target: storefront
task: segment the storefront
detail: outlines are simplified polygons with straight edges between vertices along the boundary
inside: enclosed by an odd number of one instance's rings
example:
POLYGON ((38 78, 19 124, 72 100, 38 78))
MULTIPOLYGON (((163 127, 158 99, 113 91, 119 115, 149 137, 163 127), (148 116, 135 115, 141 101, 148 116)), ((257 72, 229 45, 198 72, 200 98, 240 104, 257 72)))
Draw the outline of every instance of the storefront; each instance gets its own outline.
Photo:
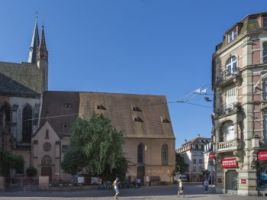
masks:
POLYGON ((225 176, 225 193, 237 193, 238 187, 238 179, 239 179, 237 170, 235 169, 238 168, 238 163, 236 157, 224 157, 221 162, 222 168, 224 168, 225 176))
POLYGON ((265 195, 266 193, 267 195, 267 150, 263 151, 260 151, 258 154, 258 169, 257 174, 258 184, 258 188, 259 192, 265 195))

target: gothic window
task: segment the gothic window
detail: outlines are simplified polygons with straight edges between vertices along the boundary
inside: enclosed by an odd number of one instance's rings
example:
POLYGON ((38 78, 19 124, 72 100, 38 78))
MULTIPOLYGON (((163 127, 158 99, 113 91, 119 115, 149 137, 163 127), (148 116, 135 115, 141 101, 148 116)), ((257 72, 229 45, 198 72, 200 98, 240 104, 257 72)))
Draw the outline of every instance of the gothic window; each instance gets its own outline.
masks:
POLYGON ((266 64, 267 64, 267 42, 264 42, 263 45, 263 55, 262 53, 263 59, 263 63, 266 64))
POLYGON ((49 130, 47 128, 45 135, 45 139, 49 139, 49 130))
POLYGON ((219 138, 220 142, 230 141, 235 139, 236 138, 234 129, 234 125, 232 121, 228 121, 224 123, 221 128, 221 133, 219 138))
POLYGON ((144 163, 144 144, 140 143, 138 146, 137 153, 137 162, 140 163, 144 163))
POLYGON ((225 75, 228 76, 229 76, 236 73, 237 69, 237 60, 235 56, 231 56, 227 61, 226 64, 226 68, 225 75))
POLYGON ((1 109, 2 116, 1 117, 1 124, 3 128, 5 128, 10 127, 11 119, 11 108, 9 104, 5 102, 2 108, 1 109))
POLYGON ((30 105, 26 105, 23 109, 22 114, 22 142, 25 143, 29 143, 31 142, 32 126, 32 109, 30 105))
POLYGON ((50 156, 46 155, 42 158, 41 163, 41 165, 44 166, 48 166, 52 165, 52 160, 50 156))
POLYGON ((169 145, 165 144, 163 146, 162 144, 161 153, 162 165, 168 165, 168 146, 169 145))

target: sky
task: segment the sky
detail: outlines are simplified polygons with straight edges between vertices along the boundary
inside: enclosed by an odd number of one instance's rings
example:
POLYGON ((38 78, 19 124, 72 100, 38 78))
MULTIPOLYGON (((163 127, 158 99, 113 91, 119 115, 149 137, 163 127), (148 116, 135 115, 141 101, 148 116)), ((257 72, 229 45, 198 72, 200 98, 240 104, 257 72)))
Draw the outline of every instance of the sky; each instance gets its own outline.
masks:
POLYGON ((199 88, 208 88, 208 95, 212 95, 211 86, 211 60, 216 44, 221 43, 224 32, 233 25, 248 15, 254 13, 267 11, 267 1, 262 0, 128 0, 26 0, 0 0, 0 61, 19 62, 27 61, 28 51, 30 44, 36 13, 38 13, 38 23, 45 26, 46 40, 49 53, 49 90, 86 91, 121 93, 163 95, 167 96, 169 110, 176 141, 176 147, 180 146, 184 141, 195 138, 199 134, 204 137, 211 137, 211 126, 212 102, 205 101, 203 95, 193 95, 193 91, 199 88), (181 103, 183 99, 188 99, 190 103, 181 103))

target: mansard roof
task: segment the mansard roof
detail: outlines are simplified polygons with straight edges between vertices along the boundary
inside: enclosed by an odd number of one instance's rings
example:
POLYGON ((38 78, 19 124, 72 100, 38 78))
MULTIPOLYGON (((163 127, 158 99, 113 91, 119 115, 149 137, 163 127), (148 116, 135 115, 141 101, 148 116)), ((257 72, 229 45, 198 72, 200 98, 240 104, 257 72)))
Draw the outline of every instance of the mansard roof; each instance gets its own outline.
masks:
POLYGON ((8 77, 1 73, 0 74, 0 95, 10 96, 21 97, 30 97, 35 98, 41 96, 36 92, 34 91, 29 88, 26 87, 20 83, 8 77))
POLYGON ((124 94, 108 93, 86 92, 69 92, 47 91, 43 95, 43 101, 41 115, 41 124, 47 120, 51 125, 60 137, 70 136, 71 132, 71 125, 77 116, 84 118, 89 118, 96 114, 102 114, 111 120, 113 126, 117 129, 124 132, 126 138, 160 138, 162 139, 167 138, 174 139, 174 136, 165 96, 149 95, 124 94), (161 119, 168 119, 168 122, 163 120, 161 119), (139 108, 137 112, 136 106, 139 108), (138 118, 142 120, 134 120, 138 118))

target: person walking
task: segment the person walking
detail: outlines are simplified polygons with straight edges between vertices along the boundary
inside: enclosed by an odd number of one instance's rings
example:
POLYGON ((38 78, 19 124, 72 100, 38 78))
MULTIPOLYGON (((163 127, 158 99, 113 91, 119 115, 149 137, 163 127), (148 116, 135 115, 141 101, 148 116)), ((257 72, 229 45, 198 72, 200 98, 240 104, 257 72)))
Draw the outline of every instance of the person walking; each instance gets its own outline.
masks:
POLYGON ((116 178, 113 182, 113 185, 112 183, 115 193, 114 198, 117 199, 118 199, 119 191, 118 184, 119 186, 119 179, 117 176, 116 178))
POLYGON ((209 183, 207 179, 205 179, 203 183, 205 193, 209 192, 208 191, 208 189, 209 183))
POLYGON ((179 177, 178 182, 178 191, 177 195, 180 196, 182 195, 183 198, 184 194, 184 191, 183 182, 179 177))

